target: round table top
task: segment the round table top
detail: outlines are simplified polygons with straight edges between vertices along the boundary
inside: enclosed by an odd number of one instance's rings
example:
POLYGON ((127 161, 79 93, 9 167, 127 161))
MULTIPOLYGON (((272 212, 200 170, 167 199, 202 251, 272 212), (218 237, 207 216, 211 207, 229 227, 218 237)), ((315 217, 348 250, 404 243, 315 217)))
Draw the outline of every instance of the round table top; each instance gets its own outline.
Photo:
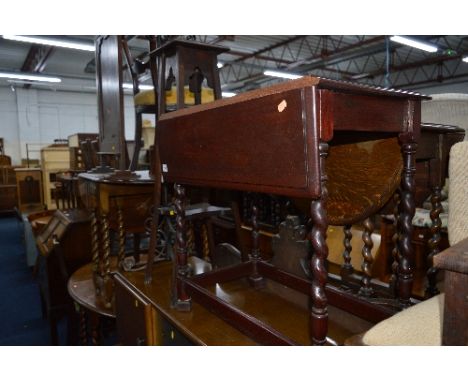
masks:
POLYGON ((97 296, 93 280, 92 267, 92 263, 89 263, 77 270, 70 278, 68 282, 68 291, 73 300, 81 306, 89 310, 104 316, 115 318, 116 316, 113 308, 106 308, 103 301, 97 296))

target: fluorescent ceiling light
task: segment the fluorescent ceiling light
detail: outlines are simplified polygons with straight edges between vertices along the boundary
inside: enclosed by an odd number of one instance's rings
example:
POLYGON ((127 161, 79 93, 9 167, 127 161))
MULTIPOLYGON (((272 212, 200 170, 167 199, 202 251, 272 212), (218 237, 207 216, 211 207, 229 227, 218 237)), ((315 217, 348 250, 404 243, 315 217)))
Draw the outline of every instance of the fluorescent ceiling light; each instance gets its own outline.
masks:
POLYGON ((264 75, 282 78, 291 79, 297 79, 303 77, 302 75, 293 74, 282 72, 273 71, 269 70, 265 70, 267 71, 264 71, 264 75))
POLYGON ((54 46, 58 47, 74 49, 88 51, 95 51, 95 47, 94 44, 82 43, 49 38, 37 37, 33 36, 11 35, 3 35, 3 38, 10 40, 30 43, 54 46))
POLYGON ((36 81, 49 82, 58 83, 62 81, 61 78, 48 76, 31 74, 27 73, 18 73, 0 72, 0 78, 6 78, 24 80, 36 81))
POLYGON ((219 62, 217 64, 217 68, 219 68, 219 69, 223 67, 225 65, 223 63, 219 62))
POLYGON ((432 53, 437 52, 438 48, 437 46, 430 44, 422 42, 409 38, 401 36, 392 36, 390 39, 395 42, 397 42, 406 45, 432 53))
POLYGON ((462 57, 462 61, 467 62, 468 64, 468 56, 467 56, 463 58, 462 57))
MULTIPOLYGON (((153 87, 152 85, 148 85, 142 84, 143 85, 139 85, 139 89, 142 90, 149 90, 153 89, 153 87)), ((122 87, 125 89, 129 89, 133 90, 133 84, 129 83, 123 83, 122 87)))
POLYGON ((236 95, 236 93, 230 92, 222 92, 222 97, 226 97, 227 98, 232 97, 236 95))

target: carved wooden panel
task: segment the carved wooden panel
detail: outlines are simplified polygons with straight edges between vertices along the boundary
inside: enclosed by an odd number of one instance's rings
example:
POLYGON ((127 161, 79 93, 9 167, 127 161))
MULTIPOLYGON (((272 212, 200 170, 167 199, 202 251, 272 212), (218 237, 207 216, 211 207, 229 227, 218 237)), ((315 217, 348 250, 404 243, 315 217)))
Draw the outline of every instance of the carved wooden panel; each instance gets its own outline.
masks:
MULTIPOLYGON (((329 153, 326 163, 326 169, 328 177, 328 190, 327 213, 329 224, 334 225, 342 225, 355 223, 374 213, 384 206, 399 185, 401 171, 403 167, 399 143, 395 137, 389 139, 377 140, 348 144, 330 146, 329 153)), ((308 211, 310 200, 295 199, 294 203, 304 212, 308 211)))

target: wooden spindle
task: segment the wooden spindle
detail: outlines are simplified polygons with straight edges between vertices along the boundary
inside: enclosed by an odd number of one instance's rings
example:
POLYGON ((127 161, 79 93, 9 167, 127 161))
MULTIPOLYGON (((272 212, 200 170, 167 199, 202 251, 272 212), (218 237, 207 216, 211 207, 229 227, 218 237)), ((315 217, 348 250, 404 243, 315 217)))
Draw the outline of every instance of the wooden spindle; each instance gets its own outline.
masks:
POLYGON ((270 223, 272 226, 276 226, 276 207, 275 209, 276 203, 276 197, 272 195, 269 196, 270 208, 270 223))
POLYGON ((320 157, 321 189, 321 198, 311 202, 311 212, 312 228, 310 234, 310 239, 313 252, 310 264, 312 279, 311 293, 312 303, 310 315, 310 324, 311 340, 314 345, 324 345, 326 341, 326 337, 328 329, 328 319, 327 298, 325 292, 325 288, 327 277, 327 271, 325 265, 326 260, 328 256, 328 247, 326 241, 326 233, 328 225, 325 205, 328 193, 326 188, 327 180, 327 176, 325 170, 325 161, 328 154, 328 144, 324 143, 320 143, 319 148, 320 157))
POLYGON ((100 267, 100 246, 98 230, 98 226, 97 211, 92 212, 91 225, 91 243, 92 263, 93 279, 96 292, 96 295, 100 296, 101 292, 100 283, 98 282, 98 278, 101 274, 100 267))
POLYGON ((188 222, 187 235, 187 252, 188 256, 190 256, 195 254, 195 239, 194 226, 192 222, 188 222))
POLYGON ((344 251, 342 255, 344 262, 341 267, 340 274, 343 280, 348 279, 350 275, 352 275, 354 271, 353 267, 351 263, 351 257, 352 247, 351 242, 352 236, 351 229, 351 225, 346 225, 343 227, 344 235, 343 243, 344 247, 344 251))
POLYGON ((400 302, 405 306, 410 305, 410 300, 413 282, 413 271, 412 266, 413 258, 412 238, 413 230, 412 221, 415 211, 414 192, 415 184, 414 175, 416 171, 415 164, 415 157, 417 145, 414 141, 401 143, 404 167, 401 182, 401 193, 399 223, 398 258, 398 293, 400 302))
POLYGON ((280 200, 279 198, 275 198, 275 216, 276 218, 274 226, 277 227, 280 225, 281 221, 281 207, 280 200))
POLYGON ((87 345, 88 343, 87 328, 87 316, 84 308, 82 307, 78 307, 78 310, 80 322, 80 332, 79 336, 81 345, 87 345))
POLYGON ((243 222, 247 222, 249 218, 249 210, 250 212, 249 205, 250 205, 249 194, 246 192, 244 192, 243 195, 243 204, 242 202, 243 210, 243 222))
POLYGON ((439 245, 441 240, 441 236, 440 232, 442 227, 442 223, 440 217, 440 213, 442 212, 441 195, 441 188, 438 186, 434 186, 431 198, 431 207, 430 216, 432 224, 430 229, 431 237, 428 243, 430 250, 427 260, 428 265, 427 278, 427 286, 425 292, 426 296, 430 297, 440 293, 436 285, 437 281, 437 269, 433 265, 433 259, 436 254, 439 253, 439 245))
POLYGON ((264 285, 264 280, 262 276, 258 273, 257 264, 261 259, 261 256, 259 246, 259 237, 258 216, 259 210, 255 203, 252 206, 252 213, 251 217, 252 227, 252 231, 251 235, 252 239, 252 250, 251 254, 252 268, 252 272, 249 278, 251 285, 258 288, 264 285))
POLYGON ((398 247, 399 221, 399 212, 400 196, 400 192, 398 189, 394 194, 393 198, 394 202, 394 206, 393 215, 394 218, 393 223, 393 228, 394 232, 392 238, 392 242, 393 246, 392 251, 392 257, 393 261, 391 267, 392 274, 390 280, 389 285, 390 291, 394 297, 398 295, 398 265, 399 251, 398 247))
POLYGON ((119 245, 118 260, 118 264, 120 269, 123 269, 123 263, 125 256, 125 234, 123 217, 123 213, 122 209, 120 205, 118 205, 117 209, 118 241, 119 245))
POLYGON ((361 280, 361 287, 359 291, 360 294, 366 296, 370 296, 374 293, 371 284, 371 270, 373 259, 371 251, 373 247, 372 233, 374 229, 374 225, 370 217, 364 220, 364 230, 362 235, 362 239, 364 243, 362 251, 363 260, 361 268, 363 273, 361 280))
POLYGON ((210 250, 209 240, 208 235, 208 231, 206 223, 205 223, 201 226, 202 246, 202 255, 204 260, 211 263, 210 250))
POLYGON ((108 215, 103 213, 101 217, 101 223, 102 221, 101 230, 102 244, 103 276, 104 298, 104 304, 106 308, 111 308, 112 304, 113 292, 110 265, 110 245, 109 222, 108 215))
POLYGON ((187 238, 187 227, 185 219, 185 191, 184 187, 178 184, 174 184, 175 196, 176 226, 176 241, 177 245, 176 258, 176 297, 174 303, 176 309, 186 311, 191 310, 191 300, 186 291, 184 279, 188 276, 189 270, 188 262, 187 245, 186 236, 187 238))

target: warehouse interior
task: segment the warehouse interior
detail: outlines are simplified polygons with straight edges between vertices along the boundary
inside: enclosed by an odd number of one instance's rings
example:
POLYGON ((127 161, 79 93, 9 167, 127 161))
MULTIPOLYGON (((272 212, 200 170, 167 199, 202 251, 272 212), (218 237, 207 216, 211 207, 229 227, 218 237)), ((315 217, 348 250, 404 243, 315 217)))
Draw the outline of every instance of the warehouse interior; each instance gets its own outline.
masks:
MULTIPOLYGON (((242 357, 242 349, 254 358, 263 349, 300 344, 300 368, 281 370, 292 378, 302 376, 310 356, 324 357, 304 345, 343 347, 354 363, 360 348, 390 346, 413 358, 415 349, 467 347, 468 159, 468 35, 392 34, 172 34, 158 35, 136 34, 5 34, 0 35, 0 155, 2 174, 0 197, 0 311, 0 346, 34 351, 34 346, 66 346, 74 356, 96 355, 98 344, 129 362, 134 353, 147 363, 159 356, 177 369, 177 350, 193 367, 201 367, 200 353, 186 353, 190 345, 208 345, 207 355, 215 360, 217 376, 233 363, 217 356, 242 357), (158 348, 147 352, 134 346, 158 348)), ((338 357, 326 367, 349 362, 338 357)), ((287 349, 275 355, 291 359, 287 349)), ((273 359, 260 355, 261 363, 273 359)), ((255 369, 253 358, 245 362, 255 369)))

